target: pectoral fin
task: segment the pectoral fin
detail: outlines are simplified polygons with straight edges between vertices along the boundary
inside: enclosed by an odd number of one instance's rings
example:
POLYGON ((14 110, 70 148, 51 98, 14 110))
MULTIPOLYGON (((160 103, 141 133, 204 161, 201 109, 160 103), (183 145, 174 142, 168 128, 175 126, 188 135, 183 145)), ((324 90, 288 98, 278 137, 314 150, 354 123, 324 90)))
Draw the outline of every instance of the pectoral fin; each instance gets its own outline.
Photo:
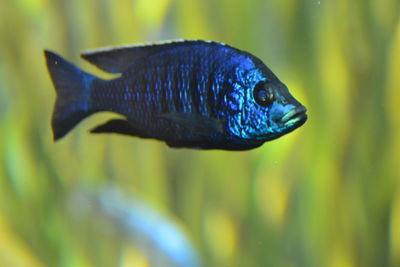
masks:
POLYGON ((217 134, 223 134, 223 125, 221 121, 214 118, 210 118, 208 117, 184 113, 168 113, 161 115, 161 117, 170 121, 180 126, 183 130, 182 136, 194 136, 199 138, 203 138, 205 139, 210 137, 210 135, 217 134))

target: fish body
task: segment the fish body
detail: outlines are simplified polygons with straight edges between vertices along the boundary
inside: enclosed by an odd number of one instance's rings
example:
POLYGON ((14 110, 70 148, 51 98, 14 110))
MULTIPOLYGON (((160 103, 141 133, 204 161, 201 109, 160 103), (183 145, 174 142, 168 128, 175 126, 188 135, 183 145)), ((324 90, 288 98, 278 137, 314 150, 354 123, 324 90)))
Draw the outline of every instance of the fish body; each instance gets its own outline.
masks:
POLYGON ((294 130, 306 121, 306 109, 289 92, 287 88, 262 61, 251 54, 221 43, 197 40, 184 40, 171 42, 101 49, 84 52, 82 57, 106 72, 120 74, 117 78, 109 80, 98 78, 79 69, 53 52, 45 51, 48 69, 57 92, 57 96, 52 119, 52 127, 55 141, 64 136, 84 118, 96 112, 109 111, 123 115, 124 119, 114 119, 91 130, 92 133, 116 133, 161 140, 165 142, 171 147, 182 147, 206 149, 243 150, 257 147, 268 141, 279 137, 294 130))

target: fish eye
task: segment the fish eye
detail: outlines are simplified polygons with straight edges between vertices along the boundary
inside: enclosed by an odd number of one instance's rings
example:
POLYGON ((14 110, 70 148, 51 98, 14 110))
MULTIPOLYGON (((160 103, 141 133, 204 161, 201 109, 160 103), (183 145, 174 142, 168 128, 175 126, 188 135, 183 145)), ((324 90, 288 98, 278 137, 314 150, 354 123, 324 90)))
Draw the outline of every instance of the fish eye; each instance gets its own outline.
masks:
POLYGON ((259 82, 254 88, 254 98, 256 102, 260 105, 264 107, 266 107, 272 104, 274 100, 274 95, 272 91, 267 87, 265 82, 259 82))

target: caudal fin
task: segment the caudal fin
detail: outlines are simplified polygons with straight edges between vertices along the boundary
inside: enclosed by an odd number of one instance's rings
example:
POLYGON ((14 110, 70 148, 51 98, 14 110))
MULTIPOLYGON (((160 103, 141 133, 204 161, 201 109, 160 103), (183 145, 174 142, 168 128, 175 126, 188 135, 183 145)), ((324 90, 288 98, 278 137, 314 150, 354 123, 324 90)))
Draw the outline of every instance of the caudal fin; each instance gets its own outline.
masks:
POLYGON ((55 53, 46 50, 44 51, 47 63, 47 66, 57 94, 52 119, 52 127, 54 140, 58 140, 64 136, 83 119, 93 113, 90 108, 89 103, 90 97, 91 83, 96 77, 82 71, 55 53))

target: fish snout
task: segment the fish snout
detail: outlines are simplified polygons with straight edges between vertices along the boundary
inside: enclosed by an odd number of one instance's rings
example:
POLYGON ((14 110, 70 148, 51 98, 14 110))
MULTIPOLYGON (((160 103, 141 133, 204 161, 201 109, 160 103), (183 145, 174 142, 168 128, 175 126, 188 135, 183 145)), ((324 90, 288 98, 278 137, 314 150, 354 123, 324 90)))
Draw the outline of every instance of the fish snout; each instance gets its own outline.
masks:
POLYGON ((306 109, 304 106, 300 106, 293 109, 292 109, 282 117, 281 116, 280 123, 281 124, 285 126, 289 126, 294 125, 299 123, 303 124, 305 122, 307 118, 306 109))

